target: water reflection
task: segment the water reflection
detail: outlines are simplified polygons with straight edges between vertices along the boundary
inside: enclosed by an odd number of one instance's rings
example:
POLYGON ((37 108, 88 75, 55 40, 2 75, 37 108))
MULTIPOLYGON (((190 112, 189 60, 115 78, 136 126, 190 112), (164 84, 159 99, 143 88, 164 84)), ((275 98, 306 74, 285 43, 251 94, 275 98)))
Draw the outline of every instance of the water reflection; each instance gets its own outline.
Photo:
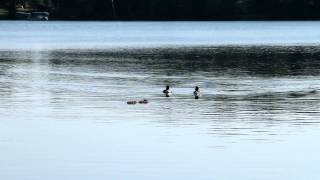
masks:
POLYGON ((72 64, 74 65, 83 63, 87 65, 98 65, 102 63, 106 65, 111 64, 114 66, 119 66, 119 70, 124 70, 130 66, 132 72, 139 72, 139 70, 150 69, 154 73, 160 72, 156 75, 179 75, 180 72, 186 75, 190 75, 195 72, 208 73, 217 73, 217 75, 226 74, 236 75, 240 74, 259 75, 268 75, 272 76, 281 75, 319 75, 319 65, 318 58, 320 54, 320 49, 318 46, 310 47, 258 47, 220 47, 185 48, 181 48, 137 49, 126 49, 98 51, 85 51, 79 52, 70 50, 65 52, 57 51, 50 52, 50 61, 55 64, 72 64))
POLYGON ((320 60, 320 48, 316 47, 200 47, 194 48, 125 49, 98 51, 87 50, 77 51, 72 50, 40 51, 35 52, 25 51, 2 51, 0 63, 1 84, 0 89, 0 111, 4 118, 12 118, 22 120, 37 117, 44 120, 71 121, 87 121, 112 123, 134 119, 149 125, 151 124, 161 127, 205 127, 203 133, 221 137, 233 137, 237 136, 255 140, 275 140, 274 135, 294 133, 298 129, 302 127, 315 126, 319 124, 320 60), (126 100, 144 98, 149 99, 150 104, 143 106, 127 106, 126 100), (174 96, 170 99, 162 97, 161 91, 167 83, 174 87, 174 96), (192 96, 192 89, 197 85, 203 89, 204 95, 199 101, 195 101, 192 96))

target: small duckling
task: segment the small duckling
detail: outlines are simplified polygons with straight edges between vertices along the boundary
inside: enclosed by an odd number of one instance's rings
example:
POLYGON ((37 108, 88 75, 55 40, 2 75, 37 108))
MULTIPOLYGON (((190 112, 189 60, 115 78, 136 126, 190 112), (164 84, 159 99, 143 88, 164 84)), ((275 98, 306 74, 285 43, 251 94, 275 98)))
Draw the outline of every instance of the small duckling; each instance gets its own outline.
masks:
POLYGON ((133 105, 137 104, 137 101, 128 101, 127 104, 129 105, 133 105))
POLYGON ((148 104, 148 100, 146 99, 142 99, 144 100, 140 100, 139 103, 140 104, 148 104))
POLYGON ((163 94, 164 93, 166 97, 170 97, 172 95, 172 91, 170 90, 170 86, 166 86, 166 88, 167 89, 163 90, 163 94))
POLYGON ((193 93, 195 97, 195 99, 199 99, 202 95, 201 91, 200 91, 198 86, 196 86, 195 89, 194 93, 193 93))

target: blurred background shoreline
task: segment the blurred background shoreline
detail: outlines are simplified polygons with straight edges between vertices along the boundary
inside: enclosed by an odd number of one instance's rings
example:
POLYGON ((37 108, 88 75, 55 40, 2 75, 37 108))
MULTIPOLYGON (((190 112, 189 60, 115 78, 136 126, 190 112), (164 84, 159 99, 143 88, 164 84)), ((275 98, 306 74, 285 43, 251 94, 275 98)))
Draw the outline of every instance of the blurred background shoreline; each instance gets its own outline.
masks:
POLYGON ((48 20, 41 18, 31 18, 25 13, 40 12, 45 12, 49 13, 47 17, 54 20, 320 20, 320 3, 316 0, 226 0, 138 0, 70 0, 66 1, 60 0, 2 0, 0 3, 0 19, 20 19, 43 20, 48 20))

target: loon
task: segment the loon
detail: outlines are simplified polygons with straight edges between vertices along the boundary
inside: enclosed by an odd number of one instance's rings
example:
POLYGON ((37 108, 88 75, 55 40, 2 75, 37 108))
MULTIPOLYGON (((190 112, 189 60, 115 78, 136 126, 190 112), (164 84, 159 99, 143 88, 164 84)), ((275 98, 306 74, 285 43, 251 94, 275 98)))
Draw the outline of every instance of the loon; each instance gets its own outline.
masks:
POLYGON ((170 97, 172 95, 172 91, 170 90, 170 86, 166 86, 166 88, 167 89, 163 90, 163 94, 164 93, 166 97, 170 97))
POLYGON ((194 93, 193 93, 195 97, 195 99, 198 99, 202 96, 201 91, 200 91, 198 86, 196 86, 195 89, 194 93))

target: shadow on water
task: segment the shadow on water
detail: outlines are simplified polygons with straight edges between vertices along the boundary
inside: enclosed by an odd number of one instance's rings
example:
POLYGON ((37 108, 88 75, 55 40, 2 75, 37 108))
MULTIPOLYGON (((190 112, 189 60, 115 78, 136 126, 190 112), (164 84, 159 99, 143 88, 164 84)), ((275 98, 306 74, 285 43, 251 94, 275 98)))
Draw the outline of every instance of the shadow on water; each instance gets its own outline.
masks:
POLYGON ((318 75, 320 65, 319 61, 320 53, 320 48, 316 46, 312 47, 261 47, 204 47, 186 48, 130 49, 107 50, 101 51, 56 51, 50 52, 50 62, 54 64, 97 65, 103 64, 107 65, 118 66, 123 69, 130 67, 127 71, 158 70, 159 73, 172 74, 202 72, 222 74, 233 74, 235 75, 242 74, 266 76, 289 75, 318 75))
POLYGON ((288 133, 278 129, 280 125, 297 127, 319 124, 319 108, 320 47, 273 47, 215 47, 128 49, 106 50, 60 50, 35 52, 29 51, 2 51, 0 62, 1 86, 1 104, 10 105, 4 99, 16 99, 20 97, 12 90, 17 88, 21 96, 35 96, 30 106, 42 106, 59 115, 59 119, 66 119, 75 115, 96 121, 106 121, 110 119, 124 120, 132 118, 155 122, 160 126, 197 126, 206 125, 208 134, 223 136, 249 136, 262 135, 261 139, 269 139, 263 136, 272 136, 283 133, 288 133), (133 98, 148 98, 151 102, 146 106, 127 106, 125 102, 133 98), (172 85, 174 90, 174 97, 169 99, 161 97, 161 89, 168 84, 172 85), (204 95, 198 102, 192 98, 192 88, 198 84, 203 90, 204 95), (35 91, 41 95, 34 95, 35 91), (25 91, 19 87, 30 90, 25 91), (7 91, 12 93, 6 95, 7 91), (41 103, 37 98, 42 99, 41 103))
MULTIPOLYGON (((236 76, 239 73, 254 75, 265 75, 269 76, 286 75, 318 75, 320 67, 319 56, 320 58, 320 49, 318 46, 310 47, 297 47, 293 46, 287 47, 260 46, 236 47, 191 47, 136 49, 77 50, 62 50, 44 51, 40 52, 41 56, 47 56, 43 60, 47 63, 58 65, 85 65, 98 66, 102 65, 115 67, 119 70, 125 70, 134 72, 141 70, 157 70, 163 73, 189 73, 198 72, 223 73, 228 74, 233 71, 236 76)), ((16 61, 20 63, 23 62, 33 61, 34 55, 33 51, 1 51, 2 58, 1 62, 9 61, 10 62, 16 61)))

